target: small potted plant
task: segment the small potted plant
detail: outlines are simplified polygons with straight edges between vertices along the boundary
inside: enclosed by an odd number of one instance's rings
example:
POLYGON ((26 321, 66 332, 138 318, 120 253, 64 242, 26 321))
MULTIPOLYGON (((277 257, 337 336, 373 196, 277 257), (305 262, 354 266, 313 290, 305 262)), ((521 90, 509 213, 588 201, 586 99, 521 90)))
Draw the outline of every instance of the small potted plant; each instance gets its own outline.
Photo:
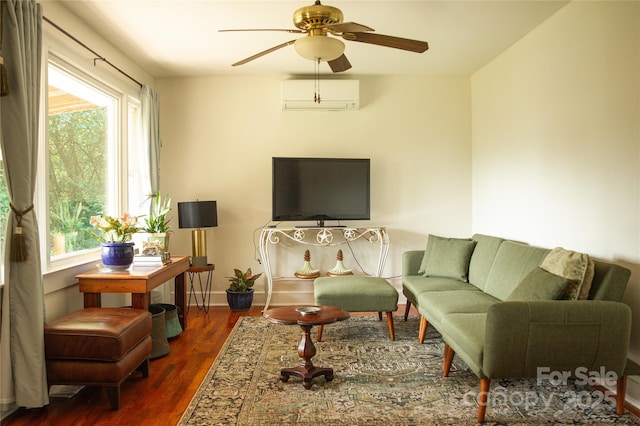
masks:
POLYGON ((238 269, 234 269, 234 276, 228 277, 230 284, 229 288, 226 290, 228 303, 231 310, 237 312, 249 311, 253 300, 253 286, 262 273, 253 275, 250 267, 244 272, 238 269))
POLYGON ((171 209, 171 199, 167 195, 163 200, 160 193, 154 193, 149 196, 151 199, 151 208, 150 213, 144 220, 144 226, 143 231, 147 233, 149 241, 156 242, 163 247, 164 252, 168 252, 170 227, 168 215, 171 209))
POLYGON ((90 224, 99 230, 101 234, 90 231, 92 235, 100 241, 101 245, 101 256, 103 264, 106 268, 113 270, 123 270, 129 268, 134 259, 134 243, 131 241, 132 235, 144 229, 138 226, 138 218, 125 213, 122 217, 118 218, 106 215, 92 216, 90 219, 90 224))

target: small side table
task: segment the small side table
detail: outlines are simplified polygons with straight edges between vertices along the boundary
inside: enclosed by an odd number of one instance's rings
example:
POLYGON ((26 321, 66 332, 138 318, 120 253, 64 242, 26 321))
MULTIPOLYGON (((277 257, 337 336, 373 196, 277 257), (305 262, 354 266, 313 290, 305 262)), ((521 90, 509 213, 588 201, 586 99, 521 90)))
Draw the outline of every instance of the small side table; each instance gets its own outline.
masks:
POLYGON ((317 376, 324 376, 327 382, 332 381, 334 377, 333 369, 329 367, 318 367, 313 365, 312 360, 316 353, 316 349, 311 338, 310 333, 312 326, 329 324, 348 319, 351 314, 339 308, 330 306, 320 306, 317 313, 304 315, 297 311, 295 307, 279 307, 263 311, 263 316, 272 323, 287 325, 299 325, 302 330, 302 334, 300 342, 298 346, 298 354, 302 360, 302 364, 296 367, 282 368, 280 374, 280 380, 286 383, 291 375, 293 375, 301 378, 303 387, 308 390, 312 388, 312 379, 317 376))
POLYGON ((194 298, 197 308, 202 310, 207 314, 209 310, 212 285, 213 272, 215 268, 215 264, 208 264, 205 266, 190 266, 187 270, 189 277, 190 286, 188 303, 187 304, 187 311, 189 310, 192 294, 194 298), (197 295, 195 291, 194 281, 196 277, 196 274, 202 300, 202 306, 199 305, 197 295), (207 273, 204 285, 203 286, 202 273, 207 273))

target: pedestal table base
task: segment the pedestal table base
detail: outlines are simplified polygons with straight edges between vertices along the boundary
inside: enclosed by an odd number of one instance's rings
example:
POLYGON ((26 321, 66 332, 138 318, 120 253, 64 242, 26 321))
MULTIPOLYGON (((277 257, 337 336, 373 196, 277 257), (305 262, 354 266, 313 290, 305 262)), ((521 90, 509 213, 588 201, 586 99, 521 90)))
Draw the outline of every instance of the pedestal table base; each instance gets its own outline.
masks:
POLYGON ((331 306, 318 306, 313 310, 313 314, 304 314, 302 313, 309 310, 299 310, 294 307, 284 307, 274 308, 263 311, 263 316, 269 321, 277 324, 290 325, 299 325, 302 330, 302 336, 298 348, 298 354, 303 361, 300 366, 288 368, 282 368, 280 371, 280 381, 287 382, 292 375, 302 379, 302 384, 305 389, 311 389, 312 385, 312 378, 320 376, 324 376, 327 382, 333 381, 334 376, 334 372, 332 368, 324 367, 317 367, 313 365, 312 360, 316 353, 316 349, 310 334, 311 330, 314 325, 325 325, 345 320, 349 318, 349 313, 339 308, 331 306))
POLYGON ((298 354, 303 360, 303 364, 297 367, 287 368, 281 369, 280 378, 281 382, 287 382, 290 376, 293 375, 301 378, 304 389, 310 389, 312 386, 311 380, 315 377, 324 376, 326 381, 331 382, 334 377, 333 369, 326 367, 317 367, 313 365, 311 359, 316 353, 316 349, 310 336, 312 325, 300 325, 303 331, 301 341, 298 347, 298 354))

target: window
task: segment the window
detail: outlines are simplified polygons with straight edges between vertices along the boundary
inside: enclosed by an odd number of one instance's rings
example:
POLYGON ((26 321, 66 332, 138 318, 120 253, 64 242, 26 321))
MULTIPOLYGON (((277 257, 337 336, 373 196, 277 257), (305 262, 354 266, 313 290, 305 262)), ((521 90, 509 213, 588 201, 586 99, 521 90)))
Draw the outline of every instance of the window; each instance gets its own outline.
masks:
MULTIPOLYGON (((90 216, 100 214, 118 215, 126 211, 137 216, 147 213, 149 204, 145 200, 150 192, 146 142, 141 144, 139 86, 123 79, 121 74, 109 67, 96 67, 93 54, 50 26, 43 26, 43 60, 41 122, 36 191, 34 202, 39 227, 42 268, 46 291, 56 291, 73 284, 77 266, 95 262, 98 258, 98 241, 91 235, 90 216)), ((0 150, 0 286, 4 277, 4 252, 6 237, 6 221, 9 211, 9 198, 0 150)))
MULTIPOLYGON (((127 184, 128 196, 128 212, 134 216, 141 216, 148 214, 150 205, 149 195, 151 192, 149 170, 149 150, 146 143, 137 143, 133 142, 128 144, 128 180, 127 184)), ((142 141, 141 129, 140 106, 139 102, 130 99, 128 110, 128 141, 142 141)))
POLYGON ((48 164, 49 236, 49 254, 52 260, 60 256, 98 247, 98 243, 91 233, 89 218, 110 209, 109 182, 116 180, 110 175, 110 157, 117 142, 116 133, 118 99, 106 92, 85 82, 54 64, 48 66, 48 115, 47 126, 48 164))
POLYGON ((136 161, 129 163, 131 154, 139 144, 138 117, 138 100, 118 91, 95 78, 52 56, 47 65, 47 105, 46 130, 42 150, 43 163, 39 175, 39 202, 37 207, 41 225, 41 242, 44 271, 63 268, 95 257, 99 243, 93 234, 94 230, 90 223, 90 216, 102 214, 118 215, 129 210, 127 206, 137 199, 132 214, 144 199, 138 187, 127 190, 132 176, 140 174, 136 170, 144 169, 136 161))

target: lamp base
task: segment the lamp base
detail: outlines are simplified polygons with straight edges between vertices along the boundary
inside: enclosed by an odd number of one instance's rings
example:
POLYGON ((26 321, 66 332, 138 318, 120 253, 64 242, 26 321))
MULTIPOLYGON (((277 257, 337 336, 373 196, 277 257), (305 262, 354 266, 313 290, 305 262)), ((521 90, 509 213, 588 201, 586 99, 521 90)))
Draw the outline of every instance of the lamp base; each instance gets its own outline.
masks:
POLYGON ((196 267, 202 267, 207 266, 208 263, 207 256, 192 256, 191 259, 191 266, 196 267))
POLYGON ((207 266, 207 257, 206 236, 205 229, 198 229, 192 230, 192 248, 191 265, 197 267, 203 267, 207 266))

